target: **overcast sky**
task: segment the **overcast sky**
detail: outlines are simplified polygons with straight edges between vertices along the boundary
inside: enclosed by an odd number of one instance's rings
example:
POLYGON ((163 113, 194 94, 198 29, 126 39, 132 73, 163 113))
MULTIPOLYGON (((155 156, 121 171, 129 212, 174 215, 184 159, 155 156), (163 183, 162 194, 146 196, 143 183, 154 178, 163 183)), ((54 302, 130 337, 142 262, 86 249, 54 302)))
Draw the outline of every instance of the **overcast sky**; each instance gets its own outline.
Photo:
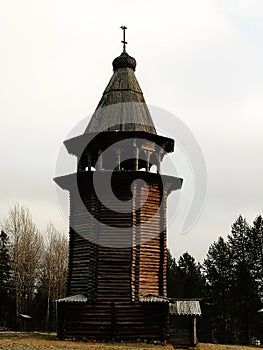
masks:
MULTIPOLYGON (((196 258, 202 260, 210 244, 220 235, 226 236, 230 231, 230 226, 239 214, 244 215, 251 223, 257 214, 263 214, 263 164, 262 160, 263 142, 263 0, 191 0, 135 1, 37 0, 0 0, 0 83, 1 147, 0 198, 1 218, 6 216, 9 206, 18 201, 28 206, 37 224, 43 229, 50 218, 61 229, 67 231, 67 224, 57 202, 53 180, 58 154, 63 141, 76 124, 94 111, 112 74, 112 61, 122 51, 120 25, 127 25, 128 53, 137 59, 136 75, 148 104, 167 110, 181 119, 194 134, 200 145, 206 162, 208 177, 208 192, 204 211, 191 231, 184 235, 180 234, 180 216, 169 226, 169 247, 177 258, 186 250, 196 258)), ((187 179, 187 171, 182 168, 180 176, 187 179)), ((167 125, 168 132, 174 122, 172 118, 167 125)))

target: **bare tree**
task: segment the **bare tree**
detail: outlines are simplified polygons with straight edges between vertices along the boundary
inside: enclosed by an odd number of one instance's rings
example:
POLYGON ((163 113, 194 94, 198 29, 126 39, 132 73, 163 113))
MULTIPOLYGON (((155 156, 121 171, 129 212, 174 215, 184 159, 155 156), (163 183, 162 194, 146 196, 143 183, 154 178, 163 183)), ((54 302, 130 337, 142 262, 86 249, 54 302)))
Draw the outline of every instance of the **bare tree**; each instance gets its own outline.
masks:
POLYGON ((64 234, 57 230, 51 222, 47 227, 46 234, 46 244, 43 259, 43 281, 45 285, 47 292, 47 299, 46 322, 49 329, 50 327, 51 320, 50 316, 51 310, 52 301, 65 296, 66 292, 67 277, 68 255, 68 241, 64 235, 64 234))
POLYGON ((16 203, 9 211, 8 217, 3 223, 4 230, 10 238, 12 243, 11 248, 11 253, 13 276, 16 298, 16 314, 25 313, 29 313, 33 298, 36 291, 36 287, 39 280, 39 276, 41 261, 41 257, 43 250, 43 239, 37 227, 33 222, 32 217, 27 207, 16 203))

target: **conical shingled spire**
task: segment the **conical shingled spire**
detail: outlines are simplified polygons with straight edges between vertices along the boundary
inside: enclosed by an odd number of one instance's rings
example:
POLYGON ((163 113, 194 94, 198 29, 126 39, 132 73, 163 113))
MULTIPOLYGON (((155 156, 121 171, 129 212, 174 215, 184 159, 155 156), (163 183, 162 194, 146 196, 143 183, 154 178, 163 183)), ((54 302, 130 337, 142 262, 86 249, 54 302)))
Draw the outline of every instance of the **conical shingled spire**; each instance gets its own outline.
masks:
POLYGON ((142 131, 157 134, 149 111, 144 99, 142 91, 136 78, 134 73, 136 66, 136 60, 125 52, 124 51, 121 55, 114 59, 113 64, 114 73, 109 83, 106 88, 85 132, 86 133, 108 131, 142 131))

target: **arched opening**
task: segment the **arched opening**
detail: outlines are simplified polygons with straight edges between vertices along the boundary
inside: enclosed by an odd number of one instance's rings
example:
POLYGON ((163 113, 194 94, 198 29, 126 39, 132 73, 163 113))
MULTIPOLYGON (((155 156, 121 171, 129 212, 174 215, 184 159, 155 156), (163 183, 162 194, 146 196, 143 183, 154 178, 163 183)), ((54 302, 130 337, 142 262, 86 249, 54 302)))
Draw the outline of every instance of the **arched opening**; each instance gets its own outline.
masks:
POLYGON ((156 173, 157 173, 157 166, 156 165, 152 165, 150 169, 151 172, 156 173))
POLYGON ((143 150, 141 150, 139 151, 138 160, 138 165, 139 171, 146 171, 147 165, 147 151, 143 150))

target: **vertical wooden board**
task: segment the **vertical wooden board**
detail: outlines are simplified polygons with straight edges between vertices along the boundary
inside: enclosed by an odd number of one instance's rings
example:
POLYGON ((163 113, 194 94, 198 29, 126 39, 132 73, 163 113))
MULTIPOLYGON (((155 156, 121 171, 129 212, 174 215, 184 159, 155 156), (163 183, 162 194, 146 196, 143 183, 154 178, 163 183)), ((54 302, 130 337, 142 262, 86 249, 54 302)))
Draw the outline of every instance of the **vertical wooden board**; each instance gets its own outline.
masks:
POLYGON ((140 222, 143 223, 140 234, 142 243, 140 249, 140 268, 139 275, 140 273, 139 281, 140 279, 139 296, 141 297, 150 293, 155 295, 159 295, 160 271, 160 261, 161 257, 160 246, 160 215, 159 208, 161 200, 161 195, 158 184, 152 184, 147 188, 145 185, 141 190, 141 202, 145 201, 141 208, 140 215, 140 222), (149 221, 149 226, 146 225, 149 221))

